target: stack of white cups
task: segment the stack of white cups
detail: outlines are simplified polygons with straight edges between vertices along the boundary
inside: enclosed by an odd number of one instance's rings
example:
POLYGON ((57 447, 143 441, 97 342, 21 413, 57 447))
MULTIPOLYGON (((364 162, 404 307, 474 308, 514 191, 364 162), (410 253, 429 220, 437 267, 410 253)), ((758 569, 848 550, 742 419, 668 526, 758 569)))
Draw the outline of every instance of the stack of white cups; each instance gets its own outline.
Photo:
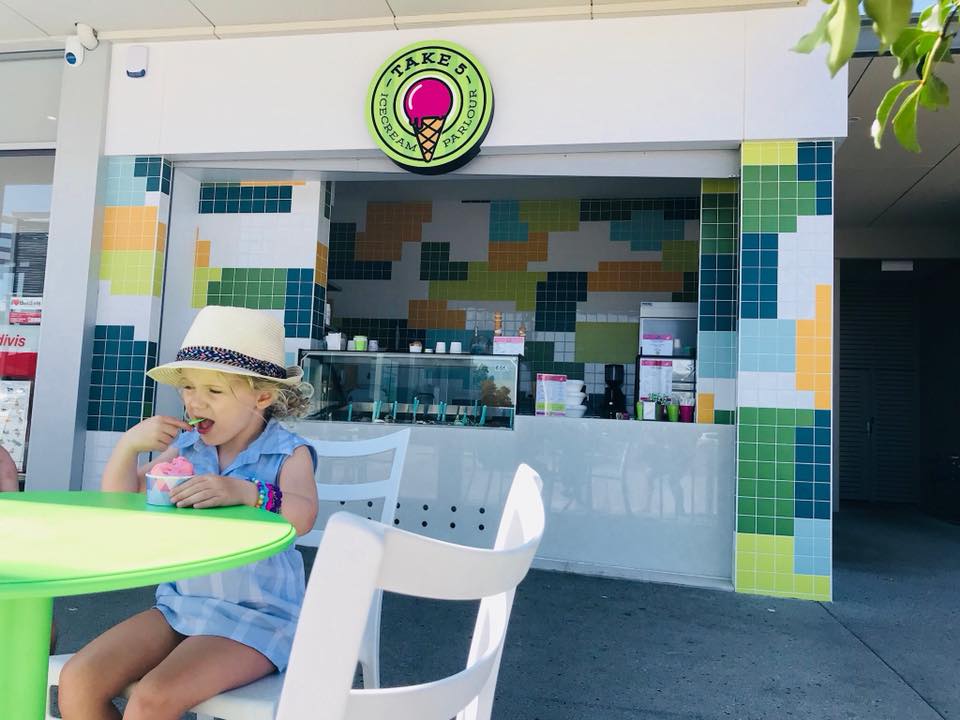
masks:
POLYGON ((572 379, 565 382, 565 415, 568 417, 583 417, 587 408, 583 403, 587 396, 584 390, 585 382, 581 380, 572 379))

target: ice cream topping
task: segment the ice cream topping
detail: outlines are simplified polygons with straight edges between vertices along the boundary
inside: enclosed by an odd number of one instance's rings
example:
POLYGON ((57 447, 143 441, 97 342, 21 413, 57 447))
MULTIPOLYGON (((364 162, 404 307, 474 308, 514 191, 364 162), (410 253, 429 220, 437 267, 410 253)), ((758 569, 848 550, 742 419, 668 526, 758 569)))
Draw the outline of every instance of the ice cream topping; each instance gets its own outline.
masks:
POLYGON ((194 473, 194 468, 191 462, 180 455, 172 460, 154 465, 150 471, 150 475, 172 477, 179 477, 192 476, 194 473))
POLYGON ((403 103, 404 111, 415 130, 419 130, 423 124, 426 118, 446 118, 452 106, 453 98, 451 90, 446 83, 439 79, 430 77, 417 81, 410 86, 405 95, 403 103))

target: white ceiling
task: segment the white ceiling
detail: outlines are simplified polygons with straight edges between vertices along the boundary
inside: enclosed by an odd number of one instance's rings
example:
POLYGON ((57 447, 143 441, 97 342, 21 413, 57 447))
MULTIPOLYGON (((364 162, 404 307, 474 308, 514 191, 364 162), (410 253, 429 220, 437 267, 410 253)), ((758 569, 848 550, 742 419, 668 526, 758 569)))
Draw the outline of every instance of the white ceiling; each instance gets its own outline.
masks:
POLYGON ((896 82, 890 77, 895 64, 889 56, 852 59, 850 66, 849 135, 838 151, 836 163, 836 219, 839 227, 927 225, 951 223, 960 226, 960 96, 960 64, 940 64, 937 71, 952 90, 954 96, 948 108, 935 113, 920 109, 918 124, 922 153, 916 154, 901 149, 889 127, 880 151, 874 149, 870 129, 877 106, 887 89, 896 82))
POLYGON ((397 29, 406 27, 551 19, 584 19, 698 10, 702 11, 803 4, 800 0, 482 0, 294 0, 91 0, 0 0, 0 51, 54 47, 74 31, 74 22, 83 22, 97 29, 103 39, 134 40, 157 38, 226 37, 237 35, 344 31, 362 29, 397 29))

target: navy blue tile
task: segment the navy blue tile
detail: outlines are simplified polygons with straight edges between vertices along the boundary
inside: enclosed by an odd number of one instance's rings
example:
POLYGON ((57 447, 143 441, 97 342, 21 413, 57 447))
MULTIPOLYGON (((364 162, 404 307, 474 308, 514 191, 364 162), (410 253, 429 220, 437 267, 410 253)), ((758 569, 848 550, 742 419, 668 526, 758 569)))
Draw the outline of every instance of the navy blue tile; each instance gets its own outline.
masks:
POLYGON ((775 233, 761 233, 760 237, 761 241, 761 250, 778 250, 778 235, 775 233))
POLYGON ((156 192, 160 190, 160 177, 148 177, 146 181, 146 188, 145 188, 147 192, 156 192))
POLYGON ((778 272, 776 267, 766 267, 759 270, 759 283, 763 285, 776 285, 778 282, 778 272))
POLYGON ((815 445, 829 445, 831 440, 829 428, 817 428, 815 435, 815 445))
POLYGON ((826 464, 830 462, 831 458, 830 446, 816 446, 814 452, 814 461, 818 463, 822 463, 826 464))
POLYGON ((830 428, 830 410, 815 410, 815 426, 821 428, 830 428))
POLYGON ((227 189, 227 200, 239 200, 241 196, 241 188, 239 184, 231 184, 227 189))
POLYGON ((712 285, 703 285, 700 289, 700 296, 701 300, 712 301, 717 298, 717 294, 718 286, 712 285))
POLYGON ((755 267, 749 267, 751 268, 744 267, 741 272, 742 282, 745 285, 752 284, 756 284, 760 282, 762 274, 759 268, 755 267))
POLYGON ((832 201, 828 199, 819 199, 819 197, 816 201, 816 212, 818 216, 830 215, 832 212, 832 201))
POLYGON ((199 207, 199 212, 202 214, 212 214, 214 210, 214 201, 210 200, 201 200, 199 207))
POLYGON ((711 331, 718 330, 721 329, 717 327, 716 318, 712 316, 701 315, 699 325, 699 329, 705 331, 711 331))
POLYGON ((760 266, 761 255, 759 251, 753 250, 745 250, 742 253, 742 264, 745 269, 760 266))
POLYGON ((266 199, 280 199, 280 190, 279 186, 266 186, 266 199))
POLYGON ((796 463, 814 463, 814 449, 812 446, 804 445, 796 445, 796 463))
POLYGON ((796 444, 801 445, 814 445, 814 432, 813 428, 797 427, 796 430, 796 444))
POLYGON ((776 268, 778 263, 778 250, 762 250, 760 254, 760 266, 764 268, 776 268))
POLYGON ((120 335, 120 339, 124 340, 128 340, 132 341, 134 338, 134 327, 130 325, 121 326, 120 335))
POLYGON ((768 301, 776 302, 777 298, 777 285, 759 285, 759 299, 761 302, 768 301))
POLYGON ((287 199, 281 199, 278 203, 278 213, 291 213, 291 200, 287 199))
POLYGON ((830 466, 829 464, 818 464, 814 466, 814 480, 819 483, 829 483, 831 479, 830 466))
POLYGON ((777 302, 761 302, 759 316, 760 319, 777 319, 777 302))
POLYGON ((833 157, 832 148, 828 145, 821 145, 823 144, 817 146, 816 151, 816 163, 832 163, 833 157))
POLYGON ((814 495, 814 484, 810 482, 795 481, 795 500, 812 500, 814 495))
POLYGON ((816 176, 815 165, 813 164, 800 164, 797 168, 798 181, 814 181, 816 176))
POLYGON ((828 483, 816 483, 814 486, 814 499, 818 501, 825 501, 829 502, 831 498, 831 485, 828 483))
POLYGON ((814 519, 823 519, 827 520, 830 519, 830 502, 814 502, 814 519))
POLYGON ((718 256, 714 254, 703 254, 701 257, 701 269, 705 270, 712 269, 716 269, 718 256))
POLYGON ((796 499, 795 504, 795 518, 812 519, 814 516, 814 503, 810 501, 796 499))
POLYGON ((804 142, 798 144, 798 165, 811 164, 816 163, 815 147, 813 143, 804 142))
POLYGON ((760 310, 758 302, 745 302, 741 302, 741 317, 749 319, 760 319, 760 310))
POLYGON ((214 200, 214 189, 211 185, 203 184, 200 191, 200 200, 214 200))
POLYGON ((744 250, 759 250, 761 246, 760 235, 757 233, 744 233, 742 237, 742 246, 744 250))
POLYGON ((719 300, 734 300, 734 284, 723 285, 715 287, 716 293, 716 298, 719 300))
POLYGON ((292 199, 292 186, 284 185, 286 186, 280 186, 279 191, 279 198, 288 200, 292 199))
POLYGON ((279 201, 275 199, 268 199, 265 204, 265 213, 277 213, 279 209, 279 201))

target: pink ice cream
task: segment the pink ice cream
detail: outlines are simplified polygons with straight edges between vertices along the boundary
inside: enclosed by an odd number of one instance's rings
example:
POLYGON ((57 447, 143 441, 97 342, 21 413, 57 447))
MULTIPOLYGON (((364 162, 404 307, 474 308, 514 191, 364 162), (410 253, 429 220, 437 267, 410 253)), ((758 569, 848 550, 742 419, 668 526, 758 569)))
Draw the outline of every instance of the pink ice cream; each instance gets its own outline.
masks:
POLYGON ((149 474, 156 476, 173 477, 181 477, 192 476, 194 473, 194 468, 190 461, 181 456, 179 456, 169 461, 156 464, 151 469, 149 474))
POLYGON ((420 129, 425 118, 446 118, 450 111, 453 99, 451 91, 447 84, 438 78, 425 78, 412 84, 406 93, 403 101, 404 111, 416 132, 420 129))

